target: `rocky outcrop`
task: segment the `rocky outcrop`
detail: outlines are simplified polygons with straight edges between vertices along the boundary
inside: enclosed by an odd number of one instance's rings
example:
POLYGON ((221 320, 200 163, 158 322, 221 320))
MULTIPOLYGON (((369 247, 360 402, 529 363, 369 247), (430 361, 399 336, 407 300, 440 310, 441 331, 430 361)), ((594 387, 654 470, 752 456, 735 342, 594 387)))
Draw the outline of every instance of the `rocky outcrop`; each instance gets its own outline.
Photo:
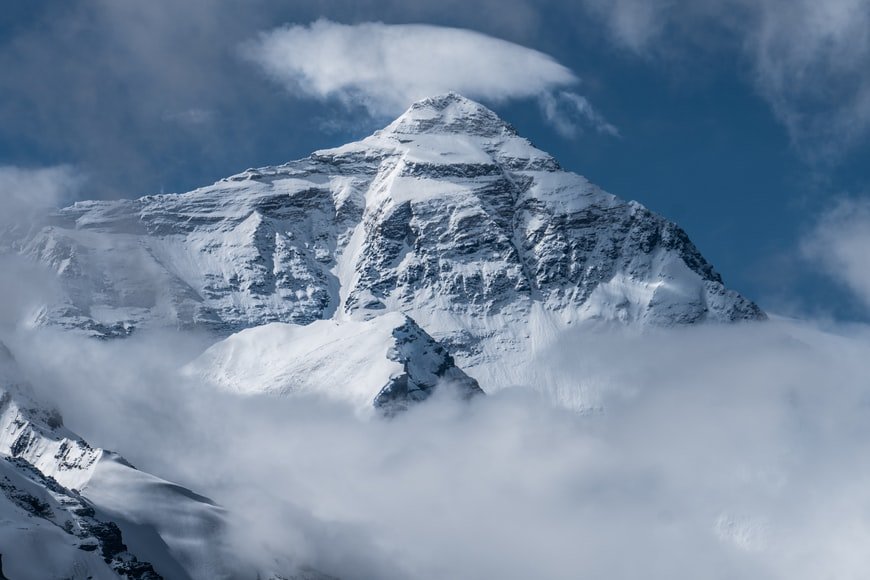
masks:
POLYGON ((478 383, 455 365, 454 359, 445 348, 429 336, 410 318, 405 317, 404 322, 392 329, 393 344, 387 354, 389 359, 402 365, 402 371, 392 375, 387 383, 378 393, 373 400, 373 406, 387 415, 393 415, 408 408, 412 404, 426 400, 441 386, 453 389, 466 399, 483 393, 478 383))

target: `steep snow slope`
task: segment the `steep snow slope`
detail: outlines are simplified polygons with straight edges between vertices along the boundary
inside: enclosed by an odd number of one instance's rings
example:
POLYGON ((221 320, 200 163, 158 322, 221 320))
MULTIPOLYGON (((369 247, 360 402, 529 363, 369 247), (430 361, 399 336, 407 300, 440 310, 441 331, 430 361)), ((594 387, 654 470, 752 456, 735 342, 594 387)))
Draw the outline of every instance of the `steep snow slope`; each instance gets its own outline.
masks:
POLYGON ((412 402, 426 399, 440 383, 452 385, 463 397, 482 392, 478 384, 455 365, 452 356, 409 318, 397 313, 389 313, 367 321, 317 321, 307 326, 274 323, 240 332, 213 346, 186 369, 225 388, 246 393, 266 393, 283 394, 294 392, 320 393, 351 401, 363 412, 376 407, 389 414, 412 402))
POLYGON ((122 573, 127 579, 156 580, 161 577, 149 563, 140 561, 126 549, 120 530, 114 523, 98 518, 91 504, 75 492, 68 490, 40 472, 24 460, 0 455, 0 547, 2 551, 4 577, 20 580, 40 580, 58 578, 106 580, 119 578, 122 573))

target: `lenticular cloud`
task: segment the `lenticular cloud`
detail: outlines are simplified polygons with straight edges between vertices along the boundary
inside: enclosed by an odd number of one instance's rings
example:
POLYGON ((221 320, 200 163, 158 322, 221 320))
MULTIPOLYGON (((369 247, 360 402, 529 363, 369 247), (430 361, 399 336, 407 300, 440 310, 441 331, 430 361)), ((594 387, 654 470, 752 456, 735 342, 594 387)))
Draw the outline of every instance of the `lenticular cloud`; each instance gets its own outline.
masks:
MULTIPOLYGON (((295 95, 319 99, 336 99, 345 104, 363 106, 372 116, 389 116, 400 112, 413 102, 432 95, 455 91, 472 98, 495 102, 532 98, 543 99, 577 84, 580 80, 573 72, 545 53, 469 30, 426 25, 390 25, 373 22, 349 25, 319 20, 309 25, 292 25, 265 32, 243 46, 243 55, 295 95)), ((590 106, 574 115, 599 130, 606 122, 590 106)), ((553 119, 547 119, 558 128, 572 122, 563 118, 553 119)))

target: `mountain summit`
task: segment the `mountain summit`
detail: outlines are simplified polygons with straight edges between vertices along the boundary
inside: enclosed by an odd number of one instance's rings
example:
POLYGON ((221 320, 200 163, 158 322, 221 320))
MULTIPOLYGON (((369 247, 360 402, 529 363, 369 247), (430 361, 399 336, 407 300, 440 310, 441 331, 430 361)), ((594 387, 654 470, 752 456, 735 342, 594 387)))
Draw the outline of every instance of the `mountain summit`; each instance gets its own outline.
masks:
POLYGON ((411 317, 427 333, 444 344, 486 390, 486 365, 502 366, 506 353, 523 353, 557 338, 562 331, 593 321, 646 325, 667 325, 764 319, 758 306, 728 288, 681 228, 635 202, 627 202, 605 192, 578 175, 563 170, 553 157, 533 146, 488 108, 454 93, 422 99, 384 129, 364 139, 279 166, 251 169, 190 193, 147 196, 136 200, 79 202, 55 213, 41 230, 15 243, 19 251, 55 269, 65 291, 64 299, 41 312, 39 321, 74 328, 102 337, 120 336, 144 326, 205 327, 223 335, 270 322, 306 324, 323 319, 367 319, 395 310, 411 317))
POLYGON ((491 138, 506 134, 515 135, 516 131, 491 110, 480 104, 455 93, 451 93, 430 97, 415 103, 402 115, 384 129, 381 133, 406 134, 420 134, 424 133, 435 134, 443 133, 450 134, 463 134, 491 138))

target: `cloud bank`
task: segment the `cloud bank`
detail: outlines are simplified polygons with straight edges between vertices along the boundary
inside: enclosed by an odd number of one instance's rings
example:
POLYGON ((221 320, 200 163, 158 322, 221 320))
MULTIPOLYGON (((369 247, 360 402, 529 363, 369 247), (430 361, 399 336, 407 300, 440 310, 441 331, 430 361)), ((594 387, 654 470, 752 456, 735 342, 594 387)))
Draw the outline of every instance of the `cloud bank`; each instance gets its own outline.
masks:
POLYGON ((866 351, 870 346, 870 328, 863 326, 823 330, 810 323, 773 322, 755 325, 677 329, 640 336, 621 333, 571 336, 540 355, 552 368, 575 377, 579 389, 596 392, 599 412, 578 415, 544 385, 509 388, 466 405, 440 396, 391 421, 361 420, 349 406, 312 398, 239 397, 179 378, 176 369, 203 347, 201 339, 174 334, 135 337, 119 342, 78 341, 45 330, 10 342, 43 395, 58 402, 68 425, 98 445, 117 449, 139 467, 207 494, 229 509, 235 523, 233 542, 240 558, 299 561, 344 579, 529 578, 733 578, 812 580, 822 577, 864 579, 870 567, 866 544, 870 537, 870 467, 858 459, 870 453, 866 351))
POLYGON ((390 25, 373 22, 351 25, 319 20, 309 25, 291 25, 264 33, 244 46, 243 54, 293 94, 318 99, 336 99, 345 104, 363 106, 371 115, 387 117, 399 114, 413 102, 435 94, 456 91, 468 97, 497 103, 517 99, 540 98, 548 120, 565 136, 577 134, 581 121, 604 133, 615 134, 615 130, 584 98, 566 89, 580 83, 574 73, 544 53, 471 30, 427 25, 390 25), (567 105, 557 108, 556 101, 567 105))

